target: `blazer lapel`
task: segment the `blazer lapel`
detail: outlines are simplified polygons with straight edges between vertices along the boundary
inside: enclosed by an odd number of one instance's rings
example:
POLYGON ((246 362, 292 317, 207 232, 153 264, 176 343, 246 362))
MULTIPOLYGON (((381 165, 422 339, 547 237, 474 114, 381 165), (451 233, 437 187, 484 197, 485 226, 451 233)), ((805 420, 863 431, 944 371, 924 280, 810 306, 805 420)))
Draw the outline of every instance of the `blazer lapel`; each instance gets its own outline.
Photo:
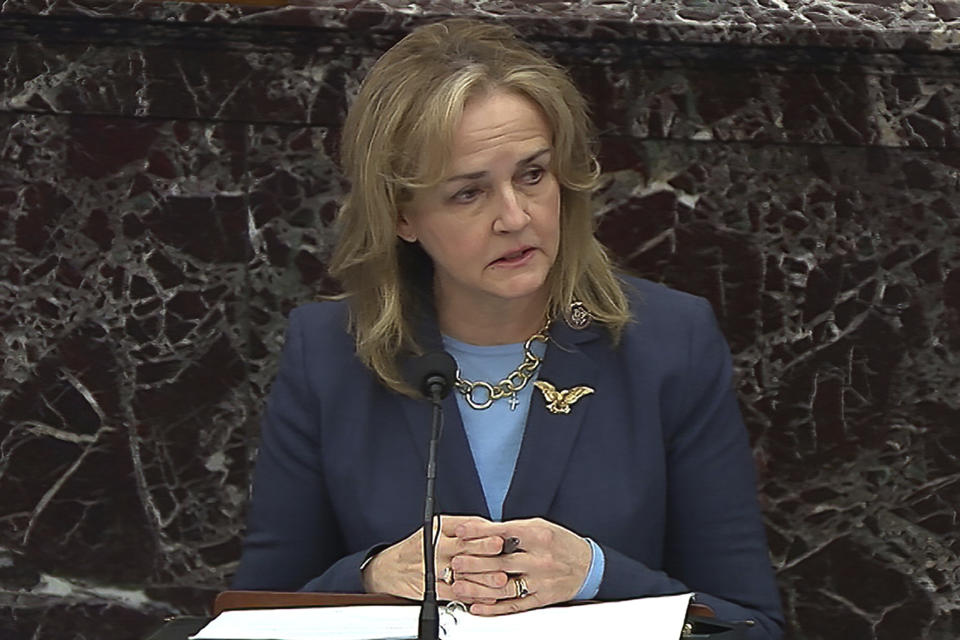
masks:
MULTIPOLYGON (((480 515, 489 519, 489 512, 455 398, 456 391, 452 391, 442 402, 444 422, 437 453, 436 513, 480 515)), ((416 400, 402 395, 399 399, 403 406, 408 428, 421 458, 425 476, 432 419, 432 405, 426 399, 416 400)), ((423 295, 416 300, 413 322, 418 341, 426 352, 444 349, 432 302, 432 295, 423 295)), ((410 360, 409 356, 401 360, 401 369, 407 372, 410 360)))
POLYGON ((595 326, 579 331, 572 330, 561 319, 550 328, 551 336, 538 378, 551 383, 559 390, 584 385, 595 388, 595 394, 584 396, 571 406, 570 414, 554 414, 548 410, 542 394, 538 389, 534 389, 524 435, 513 478, 504 503, 503 520, 547 515, 557 491, 573 447, 594 402, 603 402, 603 390, 595 387, 599 364, 584 350, 592 345, 586 344, 600 338, 602 329, 595 326))
MULTIPOLYGON (((436 513, 480 515, 489 519, 489 513, 463 426, 456 400, 453 392, 443 400, 444 423, 438 447, 436 494, 436 513)), ((432 405, 427 401, 402 397, 402 402, 408 428, 422 460, 425 475, 428 456, 432 416, 432 405)))

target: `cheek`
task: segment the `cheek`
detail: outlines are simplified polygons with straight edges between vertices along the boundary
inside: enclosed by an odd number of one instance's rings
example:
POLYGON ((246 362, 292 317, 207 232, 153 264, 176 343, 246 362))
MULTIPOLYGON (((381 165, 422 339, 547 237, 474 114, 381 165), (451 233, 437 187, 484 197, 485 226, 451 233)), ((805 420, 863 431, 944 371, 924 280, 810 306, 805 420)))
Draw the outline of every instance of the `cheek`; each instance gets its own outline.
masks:
POLYGON ((483 234, 468 223, 451 220, 444 224, 432 224, 429 229, 424 229, 424 233, 421 237, 421 243, 428 254, 436 261, 456 263, 466 259, 475 254, 482 253, 485 248, 483 234))
POLYGON ((546 227, 543 232, 550 237, 555 248, 559 245, 561 211, 559 189, 544 202, 544 208, 545 212, 544 219, 544 223, 546 227))
POLYGON ((544 206, 558 219, 560 214, 561 192, 559 184, 554 177, 552 179, 549 188, 544 194, 543 199, 544 206))

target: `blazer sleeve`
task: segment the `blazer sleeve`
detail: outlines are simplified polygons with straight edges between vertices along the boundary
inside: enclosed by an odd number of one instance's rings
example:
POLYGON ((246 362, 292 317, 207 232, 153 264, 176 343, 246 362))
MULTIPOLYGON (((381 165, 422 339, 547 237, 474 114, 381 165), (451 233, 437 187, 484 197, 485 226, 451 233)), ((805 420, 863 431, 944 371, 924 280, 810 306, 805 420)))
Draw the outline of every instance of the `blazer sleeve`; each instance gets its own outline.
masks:
POLYGON ((236 589, 261 590, 289 590, 306 589, 318 591, 363 592, 360 565, 367 555, 367 550, 347 554, 324 479, 321 451, 319 397, 311 392, 304 354, 304 309, 295 309, 291 314, 278 372, 270 392, 261 426, 261 441, 255 469, 251 503, 242 555, 232 586, 236 589))
POLYGON ((754 620, 747 636, 753 640, 782 638, 783 617, 756 494, 754 462, 732 383, 732 363, 730 353, 707 300, 690 297, 694 320, 688 325, 686 374, 667 383, 663 405, 667 470, 666 523, 663 571, 657 571, 615 549, 603 546, 606 567, 598 598, 609 599, 694 591, 696 601, 711 606, 721 620, 754 620))

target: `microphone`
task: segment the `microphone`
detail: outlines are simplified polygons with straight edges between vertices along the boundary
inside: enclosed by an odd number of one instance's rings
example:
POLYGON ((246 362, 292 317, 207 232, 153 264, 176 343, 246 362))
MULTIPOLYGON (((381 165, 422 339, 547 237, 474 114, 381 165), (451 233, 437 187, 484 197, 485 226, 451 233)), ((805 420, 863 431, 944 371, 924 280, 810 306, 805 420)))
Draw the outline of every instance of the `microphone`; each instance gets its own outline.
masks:
POLYGON ((407 372, 407 381, 427 397, 433 405, 432 425, 426 474, 426 483, 423 526, 424 592, 419 621, 418 640, 439 640, 439 614, 436 592, 435 555, 435 538, 433 532, 433 523, 435 512, 435 490, 437 455, 437 446, 442 428, 443 417, 441 401, 450 391, 456 376, 457 366, 452 356, 444 351, 435 351, 423 355, 410 362, 407 372))
POLYGON ((434 394, 439 394, 439 399, 446 397, 452 387, 456 374, 457 366, 453 357, 445 351, 433 351, 418 357, 411 361, 407 370, 407 382, 417 389, 429 399, 434 400, 434 394))

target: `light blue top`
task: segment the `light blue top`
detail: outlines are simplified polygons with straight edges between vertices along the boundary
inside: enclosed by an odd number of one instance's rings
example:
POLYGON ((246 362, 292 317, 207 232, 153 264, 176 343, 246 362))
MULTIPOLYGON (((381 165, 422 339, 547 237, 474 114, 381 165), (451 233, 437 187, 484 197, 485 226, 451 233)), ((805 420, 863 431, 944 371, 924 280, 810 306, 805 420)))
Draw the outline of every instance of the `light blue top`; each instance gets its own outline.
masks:
MULTIPOLYGON (((504 501, 512 479, 523 436, 537 372, 518 394, 518 402, 513 410, 507 398, 498 400, 484 410, 475 410, 469 406, 461 393, 455 394, 466 434, 491 518, 496 521, 501 521, 504 501)), ((523 343, 488 346, 471 345, 443 335, 443 344, 456 361, 462 378, 474 381, 498 382, 515 369, 524 359, 523 343)), ((592 549, 590 568, 583 584, 574 599, 590 599, 596 596, 602 579, 605 561, 601 547, 587 537, 592 549)), ((546 344, 538 341, 532 344, 532 351, 542 358, 546 350, 546 344)), ((479 390, 474 397, 475 401, 482 402, 486 398, 485 391, 479 390)))

